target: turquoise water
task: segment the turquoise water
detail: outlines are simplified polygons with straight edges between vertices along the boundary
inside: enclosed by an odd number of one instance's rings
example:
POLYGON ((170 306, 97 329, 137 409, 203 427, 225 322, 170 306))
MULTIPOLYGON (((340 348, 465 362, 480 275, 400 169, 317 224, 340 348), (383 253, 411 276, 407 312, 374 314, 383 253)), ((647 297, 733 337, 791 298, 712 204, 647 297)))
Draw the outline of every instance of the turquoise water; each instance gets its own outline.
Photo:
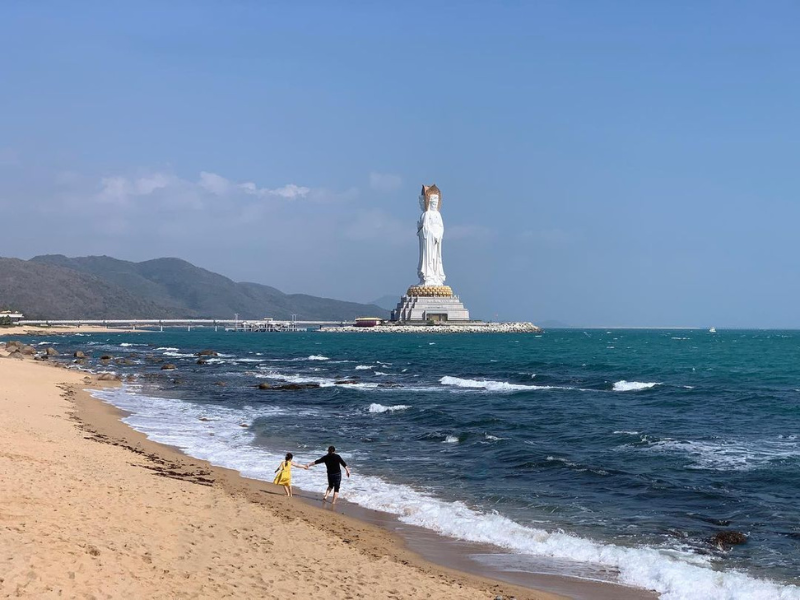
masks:
MULTIPOLYGON (((136 382, 105 398, 133 412, 128 422, 160 441, 176 444, 192 454, 267 480, 286 450, 308 461, 334 443, 353 467, 354 477, 343 486, 344 498, 453 537, 496 544, 516 558, 515 568, 535 570, 548 561, 574 561, 576 573, 589 578, 609 578, 661 591, 664 598, 798 598, 800 535, 800 331, 731 331, 553 330, 540 335, 431 335, 303 333, 245 334, 204 331, 81 336, 55 339, 60 350, 92 349, 91 367, 136 373, 136 382), (744 532, 749 538, 745 545, 719 549, 708 538, 726 529, 744 532), (316 384, 320 387, 282 391, 256 389, 259 382, 316 384), (102 353, 129 358, 135 364, 102 366, 98 360, 102 353), (199 366, 194 353, 207 347, 222 354, 199 366), (160 371, 162 360, 176 363, 176 371, 160 371)), ((324 486, 322 472, 298 473, 296 485, 316 490, 324 486)))

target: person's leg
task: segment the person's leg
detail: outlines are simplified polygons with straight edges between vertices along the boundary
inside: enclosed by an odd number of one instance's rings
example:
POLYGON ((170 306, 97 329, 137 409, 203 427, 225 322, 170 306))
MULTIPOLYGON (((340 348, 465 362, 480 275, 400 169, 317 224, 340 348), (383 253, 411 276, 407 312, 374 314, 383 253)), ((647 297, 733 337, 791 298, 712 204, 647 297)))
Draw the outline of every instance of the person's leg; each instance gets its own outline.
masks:
POLYGON ((284 486, 284 490, 287 497, 290 495, 289 486, 285 485, 284 486))
POLYGON ((288 494, 289 497, 291 497, 293 496, 293 492, 291 484, 287 486, 288 494))
POLYGON ((333 481, 333 495, 332 504, 335 504, 338 497, 340 488, 341 480, 341 472, 340 474, 335 475, 333 481))
POLYGON ((335 479, 333 474, 329 473, 327 475, 328 482, 328 486, 325 493, 323 497, 323 501, 327 500, 328 496, 334 488, 335 484, 335 479))

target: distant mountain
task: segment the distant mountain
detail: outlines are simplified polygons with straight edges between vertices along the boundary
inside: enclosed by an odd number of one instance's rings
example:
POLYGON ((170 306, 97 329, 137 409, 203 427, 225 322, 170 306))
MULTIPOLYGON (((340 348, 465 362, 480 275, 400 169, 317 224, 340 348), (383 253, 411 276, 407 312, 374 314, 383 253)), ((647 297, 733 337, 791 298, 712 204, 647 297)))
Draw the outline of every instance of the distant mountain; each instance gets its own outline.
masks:
POLYGON ((111 318, 122 315, 126 318, 167 318, 175 315, 170 310, 147 299, 87 273, 82 273, 46 264, 39 264, 18 259, 0 258, 0 306, 20 310, 29 318, 67 319, 72 318, 111 318))
POLYGON ((400 295, 386 295, 371 302, 369 304, 374 305, 389 311, 394 310, 397 306, 400 299, 400 295))
POLYGON ((44 255, 25 261, 14 259, 0 259, 0 304, 13 306, 33 318, 232 318, 237 312, 242 319, 268 318, 289 319, 294 313, 300 320, 350 320, 358 316, 369 315, 387 316, 385 311, 375 306, 299 294, 286 294, 269 286, 253 283, 240 283, 177 258, 162 258, 136 263, 103 256, 71 258, 61 255, 44 255))
POLYGON ((572 325, 556 320, 546 320, 536 324, 545 329, 559 329, 581 327, 579 326, 572 325))

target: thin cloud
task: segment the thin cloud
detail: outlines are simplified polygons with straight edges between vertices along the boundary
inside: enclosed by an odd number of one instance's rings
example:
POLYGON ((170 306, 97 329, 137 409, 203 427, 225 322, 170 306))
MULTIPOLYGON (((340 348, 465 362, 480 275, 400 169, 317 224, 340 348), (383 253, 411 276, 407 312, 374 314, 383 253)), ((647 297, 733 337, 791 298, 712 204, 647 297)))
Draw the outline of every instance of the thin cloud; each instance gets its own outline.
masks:
POLYGON ((400 176, 392 174, 384 173, 371 172, 369 177, 370 183, 370 187, 374 190, 383 193, 387 193, 395 191, 401 187, 402 183, 402 179, 400 176))
POLYGON ((274 189, 258 187, 254 182, 235 183, 217 174, 203 171, 198 182, 199 187, 217 196, 227 196, 239 193, 261 197, 279 197, 292 200, 306 197, 311 192, 310 188, 291 183, 274 189))

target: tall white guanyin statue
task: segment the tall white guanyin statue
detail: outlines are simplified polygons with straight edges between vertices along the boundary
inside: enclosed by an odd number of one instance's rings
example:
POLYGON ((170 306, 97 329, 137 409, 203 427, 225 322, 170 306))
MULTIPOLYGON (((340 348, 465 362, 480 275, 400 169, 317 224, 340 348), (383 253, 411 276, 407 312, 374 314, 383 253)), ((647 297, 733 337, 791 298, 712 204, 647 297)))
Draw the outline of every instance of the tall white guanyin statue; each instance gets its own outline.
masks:
POLYGON ((446 278, 442 263, 442 243, 444 227, 440 211, 441 205, 441 192, 435 184, 430 186, 423 185, 419 200, 422 213, 418 222, 418 234, 420 251, 419 256, 418 275, 421 286, 443 286, 446 278))

